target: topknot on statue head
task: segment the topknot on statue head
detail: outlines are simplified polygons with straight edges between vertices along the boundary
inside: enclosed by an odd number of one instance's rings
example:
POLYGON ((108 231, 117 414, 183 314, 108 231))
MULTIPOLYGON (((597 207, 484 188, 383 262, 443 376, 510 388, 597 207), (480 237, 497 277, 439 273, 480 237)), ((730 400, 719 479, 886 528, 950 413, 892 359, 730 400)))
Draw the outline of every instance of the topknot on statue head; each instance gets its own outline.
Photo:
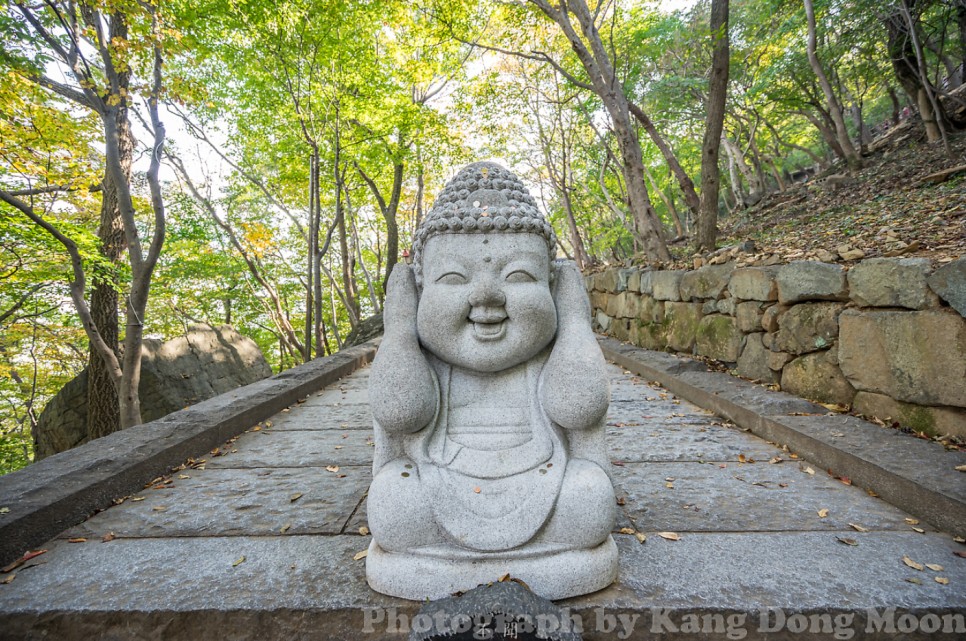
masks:
POLYGON ((422 267, 423 251, 428 240, 435 235, 445 234, 530 233, 542 236, 546 242, 551 263, 556 256, 556 237, 551 226, 539 211, 533 198, 517 176, 497 163, 483 161, 469 164, 448 182, 435 201, 433 206, 416 231, 413 247, 413 269, 418 288, 422 286, 422 267))

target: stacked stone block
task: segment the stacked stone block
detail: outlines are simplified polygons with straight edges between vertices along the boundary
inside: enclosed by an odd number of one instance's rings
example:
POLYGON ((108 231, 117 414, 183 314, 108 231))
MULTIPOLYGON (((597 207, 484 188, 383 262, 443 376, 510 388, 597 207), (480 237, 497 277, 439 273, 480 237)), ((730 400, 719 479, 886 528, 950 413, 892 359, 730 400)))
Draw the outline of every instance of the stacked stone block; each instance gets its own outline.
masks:
POLYGON ((805 260, 781 266, 737 268, 732 264, 707 266, 690 271, 613 268, 586 277, 596 330, 645 348, 686 353, 724 361, 739 376, 769 384, 780 384, 783 390, 820 402, 850 405, 861 413, 933 434, 966 434, 966 258, 935 268, 927 258, 872 258, 851 267, 805 260))

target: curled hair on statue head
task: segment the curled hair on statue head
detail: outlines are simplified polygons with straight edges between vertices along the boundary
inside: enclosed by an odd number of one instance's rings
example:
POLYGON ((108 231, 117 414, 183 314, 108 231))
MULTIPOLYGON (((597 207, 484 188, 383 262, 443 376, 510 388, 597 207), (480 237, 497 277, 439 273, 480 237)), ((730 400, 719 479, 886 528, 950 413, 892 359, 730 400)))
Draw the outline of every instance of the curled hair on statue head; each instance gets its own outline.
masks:
POLYGON ((463 168, 441 191, 433 206, 416 231, 413 246, 413 269, 418 289, 422 289, 422 258, 426 243, 433 236, 445 234, 528 233, 542 236, 546 242, 551 263, 550 278, 552 283, 555 275, 556 236, 551 226, 538 209, 534 200, 524 185, 513 173, 496 163, 485 161, 470 164, 463 168))

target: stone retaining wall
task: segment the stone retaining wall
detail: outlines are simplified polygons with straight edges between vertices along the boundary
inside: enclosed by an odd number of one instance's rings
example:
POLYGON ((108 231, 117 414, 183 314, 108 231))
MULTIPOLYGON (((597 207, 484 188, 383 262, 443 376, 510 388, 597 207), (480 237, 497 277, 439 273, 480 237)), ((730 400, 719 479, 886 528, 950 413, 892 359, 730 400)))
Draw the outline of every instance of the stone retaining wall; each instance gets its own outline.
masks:
POLYGON ((966 434, 966 258, 935 268, 927 258, 877 258, 864 261, 847 270, 840 265, 800 260, 783 266, 737 268, 734 264, 712 265, 689 271, 611 268, 586 277, 596 330, 645 348, 694 354, 727 362, 739 376, 765 383, 779 383, 784 390, 819 402, 849 405, 858 412, 932 434, 966 434))

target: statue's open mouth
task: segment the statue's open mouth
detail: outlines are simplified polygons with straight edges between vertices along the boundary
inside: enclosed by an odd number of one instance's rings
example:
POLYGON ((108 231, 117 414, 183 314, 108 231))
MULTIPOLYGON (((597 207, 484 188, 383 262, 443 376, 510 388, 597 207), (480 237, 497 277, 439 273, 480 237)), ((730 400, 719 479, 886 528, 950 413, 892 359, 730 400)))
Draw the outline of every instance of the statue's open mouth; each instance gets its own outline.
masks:
POLYGON ((506 329, 506 319, 496 322, 492 322, 488 323, 478 322, 473 323, 475 336, 481 340, 498 340, 504 336, 506 329))
POLYGON ((488 341, 498 340, 505 335, 507 316, 504 310, 497 311, 493 310, 481 309, 483 310, 474 310, 470 315, 468 319, 473 325, 475 337, 479 340, 488 341))

